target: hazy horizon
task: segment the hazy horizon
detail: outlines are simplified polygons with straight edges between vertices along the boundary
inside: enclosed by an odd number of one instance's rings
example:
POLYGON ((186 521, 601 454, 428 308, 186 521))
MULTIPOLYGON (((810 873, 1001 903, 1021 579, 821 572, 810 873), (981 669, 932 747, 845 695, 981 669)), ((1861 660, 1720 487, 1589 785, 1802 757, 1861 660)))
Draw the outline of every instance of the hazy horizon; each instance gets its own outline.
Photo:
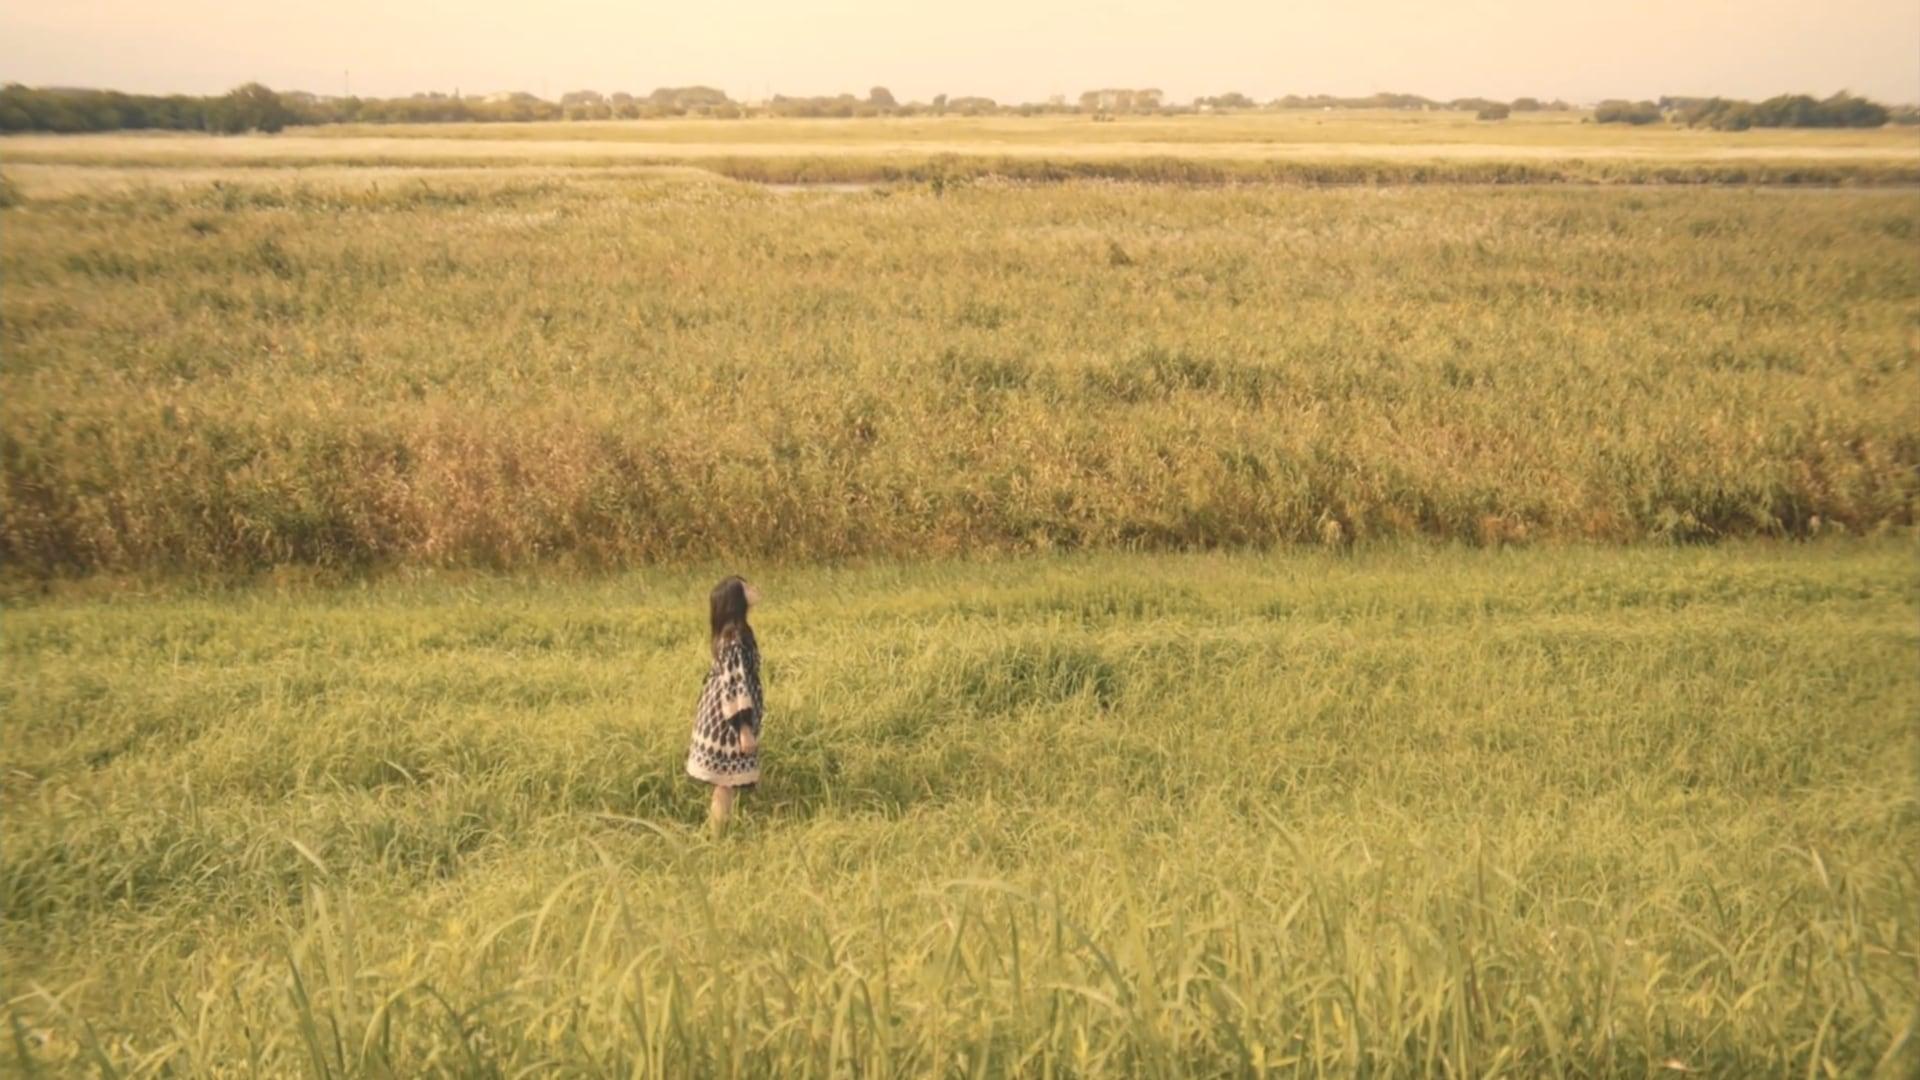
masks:
POLYGON ((45 86, 80 86, 148 93, 217 93, 251 80, 285 90, 387 97, 423 92, 529 91, 550 98, 575 89, 644 93, 656 87, 698 84, 720 87, 736 99, 854 93, 882 84, 903 101, 973 93, 1005 102, 1039 101, 1101 87, 1158 87, 1171 102, 1236 90, 1263 101, 1287 94, 1405 92, 1443 99, 1469 96, 1562 98, 1574 102, 1680 94, 1754 98, 1845 89, 1889 102, 1920 102, 1920 5, 1907 0, 1847 0, 1818 8, 1779 0, 1669 4, 1627 0, 1603 7, 1467 0, 1439 15, 1411 0, 1279 4, 1225 3, 1199 14, 1163 3, 1020 3, 991 0, 943 17, 867 0, 799 5, 740 0, 722 18, 678 9, 560 0, 541 10, 490 0, 439 11, 432 5, 343 0, 326 7, 277 11, 210 0, 180 0, 160 8, 124 0, 74 0, 60 5, 16 4, 0 10, 0 80, 45 86))

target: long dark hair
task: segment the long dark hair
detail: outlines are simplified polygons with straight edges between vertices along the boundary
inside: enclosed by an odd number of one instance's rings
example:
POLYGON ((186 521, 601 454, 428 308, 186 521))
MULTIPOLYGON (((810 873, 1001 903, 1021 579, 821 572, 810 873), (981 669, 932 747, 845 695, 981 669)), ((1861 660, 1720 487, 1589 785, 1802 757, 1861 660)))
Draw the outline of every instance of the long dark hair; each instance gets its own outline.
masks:
POLYGON ((751 629, 747 621, 749 606, 748 586, 743 578, 735 575, 724 579, 716 585, 710 596, 712 647, 717 658, 723 640, 728 636, 751 637, 751 629))

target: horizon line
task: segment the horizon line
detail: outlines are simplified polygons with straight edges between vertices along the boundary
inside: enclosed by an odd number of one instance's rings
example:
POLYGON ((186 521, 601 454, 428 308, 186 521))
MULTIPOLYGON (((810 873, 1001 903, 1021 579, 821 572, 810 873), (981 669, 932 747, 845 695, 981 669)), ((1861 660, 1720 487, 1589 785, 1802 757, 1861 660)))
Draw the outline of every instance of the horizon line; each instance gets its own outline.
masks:
MULTIPOLYGON (((452 91, 418 90, 402 95, 365 95, 325 93, 296 87, 278 88, 259 80, 248 80, 220 92, 198 93, 187 91, 127 91, 108 86, 57 84, 32 85, 15 80, 0 79, 0 88, 20 87, 39 92, 116 93, 131 97, 217 98, 249 85, 261 85, 278 94, 301 94, 319 101, 371 100, 406 100, 437 97, 458 100, 483 99, 506 95, 525 96, 549 104, 560 104, 569 94, 590 93, 606 97, 622 93, 641 101, 662 90, 710 89, 721 93, 731 104, 748 105, 769 103, 777 99, 870 101, 871 89, 886 89, 876 82, 865 97, 850 90, 832 94, 784 94, 774 90, 759 98, 735 98, 732 92, 716 84, 697 82, 657 87, 647 92, 576 87, 552 98, 524 89, 494 89, 482 92, 467 92, 456 86, 452 91)), ((1843 88, 1828 96, 1804 90, 1784 90, 1764 98, 1743 98, 1717 94, 1662 93, 1656 97, 1611 97, 1581 100, 1525 94, 1509 99, 1476 94, 1439 98, 1412 91, 1384 90, 1361 94, 1291 91, 1263 101, 1242 93, 1259 109, 1290 98, 1356 101, 1384 97, 1417 98, 1429 104, 1444 105, 1457 101, 1487 101, 1507 103, 1530 99, 1545 105, 1558 102, 1574 109, 1586 109, 1609 102, 1659 101, 1663 99, 1762 102, 1773 98, 1803 96, 1822 101, 1845 95, 1896 107, 1920 107, 1920 99, 1905 101, 1877 99, 1843 88)), ((1007 100, 965 93, 935 95, 952 100, 972 98, 992 102, 996 107, 1077 108, 1076 94, 1055 94, 1044 100, 1007 100)), ((1229 89, 1213 94, 1198 95, 1189 100, 1169 100, 1161 107, 1186 105, 1242 92, 1229 89)), ((1080 91, 1080 95, 1097 92, 1158 90, 1150 84, 1138 87, 1106 86, 1080 91)), ((931 101, 908 99, 893 106, 934 107, 931 101)))

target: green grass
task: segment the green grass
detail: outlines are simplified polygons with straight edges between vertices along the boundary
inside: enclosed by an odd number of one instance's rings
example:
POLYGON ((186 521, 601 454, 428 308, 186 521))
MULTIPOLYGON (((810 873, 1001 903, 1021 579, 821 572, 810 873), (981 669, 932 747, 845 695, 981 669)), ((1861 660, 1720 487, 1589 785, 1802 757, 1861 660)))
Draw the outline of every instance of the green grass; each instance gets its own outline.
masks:
POLYGON ((943 183, 872 192, 776 194, 746 185, 601 174, 460 175, 342 182, 325 177, 27 197, 2 214, 0 557, 16 575, 251 571, 271 567, 623 565, 735 555, 795 559, 1126 547, 1182 549, 1419 536, 1476 543, 1673 540, 1909 529, 1920 505, 1918 200, 1909 192, 1397 188, 1373 190, 943 183))
POLYGON ((716 843, 699 831, 704 792, 679 772, 702 660, 703 574, 655 570, 598 580, 437 575, 337 589, 67 586, 6 613, 0 932, 12 1065, 114 1074, 521 1075, 1473 1074, 1912 1075, 1920 898, 1915 563, 1910 543, 1837 542, 1708 548, 1404 549, 1278 556, 1114 556, 759 571, 770 706, 766 779, 734 832, 716 843))

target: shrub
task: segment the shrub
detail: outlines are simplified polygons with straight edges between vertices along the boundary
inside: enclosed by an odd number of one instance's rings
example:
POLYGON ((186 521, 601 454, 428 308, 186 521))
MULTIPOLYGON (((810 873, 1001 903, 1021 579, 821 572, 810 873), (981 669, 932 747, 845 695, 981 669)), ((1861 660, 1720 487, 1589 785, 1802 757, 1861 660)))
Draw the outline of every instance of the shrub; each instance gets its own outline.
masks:
POLYGON ((1664 118, 1660 108, 1651 101, 1632 102, 1617 100, 1604 102, 1596 108, 1593 118, 1597 123, 1625 123, 1638 126, 1657 122, 1664 118))
POLYGON ((1717 130, 1738 131, 1755 127, 1778 128, 1870 128, 1884 126, 1894 114, 1886 107, 1843 91, 1824 100, 1817 100, 1807 95, 1782 95, 1757 103, 1722 98, 1692 99, 1680 102, 1680 118, 1690 126, 1706 126, 1717 130))

